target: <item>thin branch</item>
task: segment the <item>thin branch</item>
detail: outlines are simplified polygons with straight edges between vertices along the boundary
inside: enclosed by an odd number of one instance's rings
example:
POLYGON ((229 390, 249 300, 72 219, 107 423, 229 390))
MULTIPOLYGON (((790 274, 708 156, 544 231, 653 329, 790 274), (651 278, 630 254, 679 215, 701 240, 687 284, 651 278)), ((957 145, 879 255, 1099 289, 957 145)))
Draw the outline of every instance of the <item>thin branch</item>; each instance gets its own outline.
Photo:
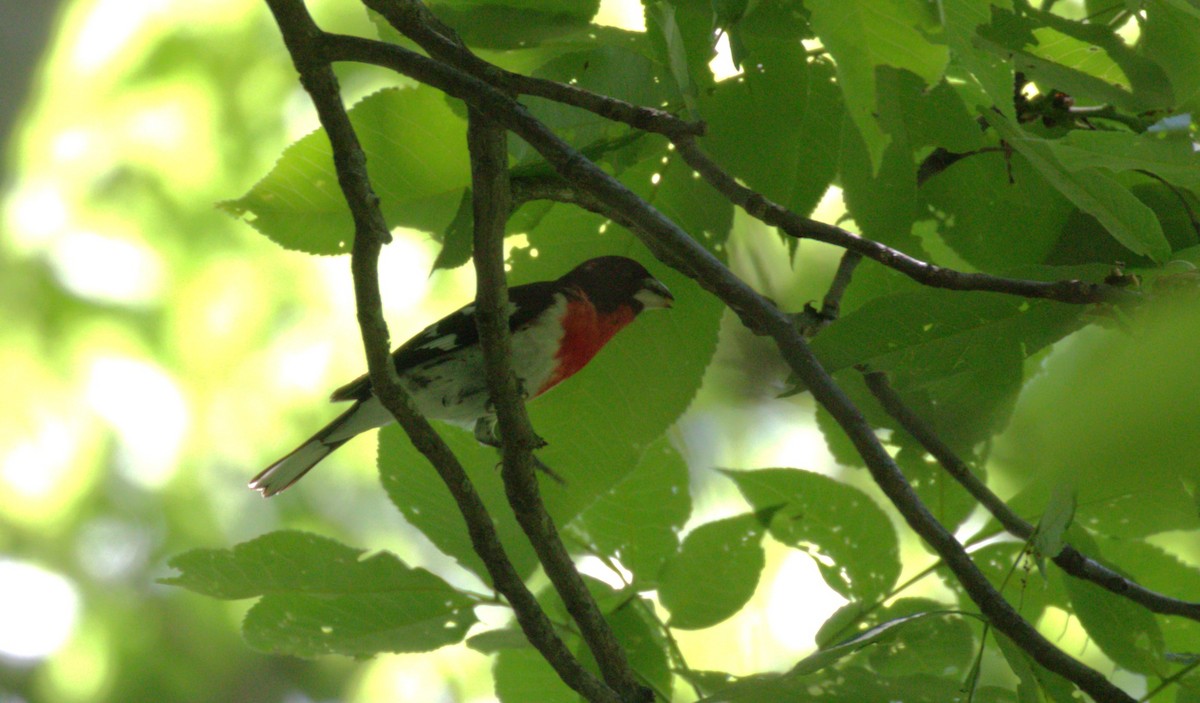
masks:
MULTIPOLYGON (((936 433, 932 428, 909 407, 890 384, 885 373, 877 371, 868 371, 863 374, 867 387, 880 402, 883 408, 939 462, 947 472, 987 509, 1008 532, 1023 540, 1029 540, 1034 533, 1035 527, 1020 517, 971 472, 967 465, 936 433)), ((1068 545, 1052 560, 1067 573, 1077 578, 1093 582, 1109 591, 1139 604, 1153 612, 1166 615, 1176 615, 1200 621, 1200 604, 1168 597, 1144 587, 1082 554, 1072 546, 1068 545)))
MULTIPOLYGON (((749 329, 772 335, 785 361, 849 436, 875 480, 910 525, 943 558, 985 617, 1043 666, 1067 678, 1100 703, 1130 703, 1134 700, 1096 671, 1062 652, 1030 625, 994 589, 960 545, 919 500, 858 409, 822 367, 789 318, 725 268, 723 264, 674 223, 566 143, 506 95, 479 80, 417 54, 384 44, 386 51, 375 47, 375 42, 327 36, 327 49, 339 51, 339 58, 384 64, 463 100, 522 138, 543 156, 560 175, 578 189, 590 193, 612 212, 634 224, 632 231, 658 259, 689 276, 725 302, 749 329)), ((1068 291, 1086 286, 1085 295, 1074 295, 1071 302, 1091 302, 1108 297, 1105 289, 1066 281, 1056 289, 1064 298, 1068 291)), ((1038 282, 1017 282, 1038 294, 1032 297, 1053 297, 1038 282)))
POLYGON ((811 338, 838 318, 840 314, 840 303, 852 279, 853 273, 862 259, 861 255, 852 251, 845 251, 839 262, 836 272, 819 310, 814 307, 811 303, 807 303, 801 312, 793 315, 794 322, 806 338, 811 338))
POLYGON ((393 415, 416 447, 431 463, 447 486, 465 519, 473 547, 485 564, 497 590, 507 598, 526 637, 537 648, 564 681, 587 700, 602 703, 621 703, 620 697, 585 669, 575 658, 555 632, 552 624, 509 561, 488 513, 456 456, 417 410, 410 396, 400 385, 389 351, 388 329, 383 319, 377 265, 382 243, 391 238, 365 171, 365 157, 342 104, 336 78, 320 51, 320 33, 301 0, 267 0, 304 86, 309 93, 331 142, 340 185, 355 220, 355 236, 351 260, 358 314, 373 392, 393 415))
POLYGON ((478 93, 456 80, 452 82, 457 95, 516 133, 542 155, 565 180, 602 203, 613 220, 630 222, 632 231, 657 258, 689 276, 725 302, 749 329, 772 335, 786 362, 842 427, 864 459, 874 479, 912 527, 944 559, 979 608, 998 630, 1011 638, 1043 666, 1071 680, 1097 701, 1128 703, 1133 700, 1101 674, 1059 650, 1018 614, 989 583, 954 537, 929 512, 881 444, 866 419, 823 368, 789 317, 731 273, 721 262, 669 219, 559 138, 520 106, 489 88, 478 93))
POLYGON ((824 242, 855 252, 906 275, 920 283, 931 287, 967 291, 990 291, 1032 298, 1042 298, 1077 304, 1108 302, 1131 299, 1134 294, 1111 286, 1074 280, 1047 282, 998 277, 982 273, 962 272, 928 263, 874 241, 859 236, 835 226, 802 217, 739 183, 702 151, 691 137, 685 136, 673 139, 674 144, 687 163, 716 189, 755 218, 793 237, 824 242))
POLYGON ((434 58, 506 91, 539 97, 583 109, 611 120, 624 123, 636 129, 670 136, 683 135, 704 135, 704 123, 688 122, 664 110, 639 106, 575 86, 511 72, 480 59, 462 44, 453 31, 442 23, 418 0, 364 0, 364 4, 379 13, 399 32, 415 42, 434 58))
POLYGON ((533 451, 545 444, 534 432, 521 397, 522 390, 513 371, 508 326, 508 299, 505 281, 503 246, 506 222, 511 210, 506 132, 475 110, 469 110, 468 139, 471 161, 474 214, 474 258, 477 275, 477 318, 490 398, 497 411, 503 461, 502 475, 508 500, 547 574, 595 658, 606 683, 629 703, 653 700, 653 691, 640 685, 619 643, 579 574, 540 496, 533 451))

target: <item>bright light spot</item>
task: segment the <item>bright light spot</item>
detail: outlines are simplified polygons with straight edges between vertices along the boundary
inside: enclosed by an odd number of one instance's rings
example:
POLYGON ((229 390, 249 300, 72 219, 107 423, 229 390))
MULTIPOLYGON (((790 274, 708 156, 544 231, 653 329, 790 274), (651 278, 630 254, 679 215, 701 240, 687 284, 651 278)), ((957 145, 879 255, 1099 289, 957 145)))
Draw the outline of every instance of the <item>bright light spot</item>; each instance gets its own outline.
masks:
POLYGON ((72 61, 76 70, 85 75, 98 72, 109 61, 130 44, 132 39, 150 17, 167 6, 169 0, 97 0, 91 9, 75 41, 72 61))
POLYGON ((54 159, 59 162, 68 162, 78 160, 86 154, 91 144, 91 135, 85 130, 76 128, 62 131, 53 140, 51 149, 54 159))
POLYGON ((333 356, 333 344, 329 341, 323 341, 295 348, 289 348, 279 354, 276 361, 277 383, 282 388, 293 389, 306 392, 316 391, 325 381, 325 375, 333 356))
POLYGON ((163 285, 162 266, 152 250, 144 246, 91 232, 81 231, 63 235, 54 244, 50 255, 52 268, 64 286, 81 297, 106 302, 125 304, 148 303, 157 297, 163 285))
POLYGON ((627 0, 601 0, 599 10, 593 21, 596 25, 616 27, 630 31, 639 32, 646 32, 644 10, 641 3, 627 0))
POLYGON ((51 419, 44 422, 34 436, 16 445, 0 464, 0 477, 9 489, 26 499, 42 498, 50 494, 67 473, 76 451, 77 436, 64 421, 56 419, 51 419))
POLYGON ((401 230, 391 243, 382 249, 379 262, 381 294, 389 310, 407 311, 419 304, 423 299, 429 286, 429 275, 434 261, 431 250, 416 240, 416 236, 401 230))
POLYGON ((76 619, 79 598, 71 583, 61 576, 28 563, 2 559, 0 563, 0 655, 21 659, 40 659, 55 653, 71 635, 76 619))
POLYGON ((189 136, 189 122, 185 104, 181 101, 171 101, 146 108, 135 113, 128 119, 128 132, 135 142, 166 150, 174 150, 183 145, 189 136))
POLYGON ((151 538, 147 531, 134 524, 106 518, 99 518, 85 525, 80 532, 76 550, 80 562, 91 576, 101 581, 114 581, 134 572, 145 564, 151 553, 151 538))
POLYGON ((45 242, 61 232, 66 227, 68 220, 68 208, 67 201, 57 185, 49 180, 24 184, 10 196, 6 212, 7 228, 14 243, 23 248, 31 248, 45 242))
POLYGON ((128 479, 148 488, 157 488, 164 484, 176 467, 175 463, 188 423, 188 412, 184 398, 173 380, 159 368, 148 363, 130 358, 102 357, 92 363, 86 391, 86 398, 90 406, 114 428, 128 453, 121 467, 128 479))
POLYGON ((772 635, 782 644, 796 651, 807 651, 815 649, 815 634, 834 612, 848 602, 825 584, 813 559, 802 552, 792 550, 785 556, 771 585, 766 605, 767 621, 772 635))
POLYGON ((822 222, 838 222, 846 210, 842 189, 834 185, 830 185, 809 217, 822 222))
POLYGON ((716 81, 721 81, 739 75, 743 72, 734 65, 727 33, 723 32, 717 41, 715 57, 709 62, 709 67, 716 81))
POLYGON ((632 581, 633 574, 614 561, 613 565, 619 570, 615 573, 612 568, 602 560, 594 556, 585 556, 577 561, 577 568, 580 573, 598 580, 618 591, 623 588, 632 581))

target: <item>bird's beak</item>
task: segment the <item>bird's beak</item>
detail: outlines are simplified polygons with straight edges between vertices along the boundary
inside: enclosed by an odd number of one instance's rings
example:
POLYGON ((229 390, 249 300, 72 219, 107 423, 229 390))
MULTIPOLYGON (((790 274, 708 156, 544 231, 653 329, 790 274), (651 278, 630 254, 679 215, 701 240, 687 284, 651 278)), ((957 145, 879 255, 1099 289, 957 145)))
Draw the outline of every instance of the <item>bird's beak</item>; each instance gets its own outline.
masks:
POLYGON ((674 298, 664 284, 651 276, 642 281, 642 287, 633 297, 641 303, 645 309, 662 308, 671 308, 674 298))

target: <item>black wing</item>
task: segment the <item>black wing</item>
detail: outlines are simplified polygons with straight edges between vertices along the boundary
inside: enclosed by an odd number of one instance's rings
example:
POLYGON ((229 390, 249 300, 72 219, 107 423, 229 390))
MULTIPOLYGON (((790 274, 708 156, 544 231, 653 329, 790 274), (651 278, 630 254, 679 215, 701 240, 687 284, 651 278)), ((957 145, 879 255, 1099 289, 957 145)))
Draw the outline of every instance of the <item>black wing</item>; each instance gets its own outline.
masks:
MULTIPOLYGON (((426 328, 394 351, 392 357, 398 372, 417 367, 461 349, 478 343, 478 332, 475 320, 475 304, 471 303, 426 328)), ((516 286, 509 289, 509 299, 515 306, 514 314, 510 318, 510 332, 519 329, 545 311, 554 302, 554 295, 560 288, 558 281, 545 281, 516 286)), ((364 400, 370 396, 372 387, 366 374, 335 390, 331 396, 332 401, 364 400)))

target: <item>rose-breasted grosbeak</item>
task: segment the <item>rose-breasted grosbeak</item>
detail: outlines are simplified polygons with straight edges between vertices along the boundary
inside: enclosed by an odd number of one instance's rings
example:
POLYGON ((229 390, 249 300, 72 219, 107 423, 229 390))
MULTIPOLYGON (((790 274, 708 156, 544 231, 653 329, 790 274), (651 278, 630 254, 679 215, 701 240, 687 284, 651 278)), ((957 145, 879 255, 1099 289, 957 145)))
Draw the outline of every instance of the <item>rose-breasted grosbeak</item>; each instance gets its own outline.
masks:
MULTIPOLYGON (((509 288, 512 366, 526 395, 535 398, 583 368, 611 338, 646 308, 669 308, 674 300, 668 289, 637 262, 621 256, 603 256, 586 261, 558 279, 509 288)), ((480 442, 494 445, 494 412, 489 399, 473 304, 469 304, 423 330, 391 354, 401 381, 424 416, 471 428, 480 442)), ((334 391, 332 401, 356 401, 350 408, 293 451, 250 480, 250 487, 269 497, 289 487, 334 450, 358 434, 395 421, 374 395, 366 374, 334 391)))

